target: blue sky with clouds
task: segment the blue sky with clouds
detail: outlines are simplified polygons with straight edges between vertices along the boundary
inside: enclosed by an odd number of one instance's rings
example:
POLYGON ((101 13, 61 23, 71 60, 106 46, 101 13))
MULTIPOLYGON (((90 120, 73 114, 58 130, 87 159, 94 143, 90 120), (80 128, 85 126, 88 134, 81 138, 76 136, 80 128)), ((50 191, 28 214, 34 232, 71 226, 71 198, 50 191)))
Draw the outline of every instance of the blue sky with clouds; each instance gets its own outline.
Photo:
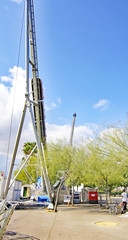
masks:
POLYGON ((109 122, 125 119, 127 110, 127 94, 128 64, 128 42, 127 25, 128 21, 127 10, 128 1, 99 1, 71 0, 69 1, 44 1, 40 6, 40 15, 39 22, 41 25, 41 33, 38 27, 39 35, 39 41, 41 48, 40 59, 43 64, 41 70, 41 74, 44 79, 46 90, 46 97, 59 96, 62 100, 61 106, 53 112, 49 112, 49 121, 60 124, 59 120, 56 116, 61 114, 62 118, 70 119, 71 113, 75 111, 78 113, 77 124, 83 124, 86 122, 94 122, 98 124, 104 121, 109 122))
MULTIPOLYGON (((127 94, 128 84, 128 13, 127 15, 128 4, 127 0, 63 0, 34 0, 35 11, 36 33, 37 42, 39 73, 44 85, 44 99, 47 130, 47 136, 52 138, 69 137, 72 121, 72 116, 75 111, 77 113, 75 133, 73 138, 85 140, 89 133, 92 136, 93 127, 105 124, 113 124, 119 121, 123 122, 126 120, 128 109, 128 98, 127 94)), ((1 159, 4 159, 6 152, 5 143, 7 147, 8 134, 13 97, 15 82, 15 75, 18 56, 19 44, 24 7, 24 0, 0 0, 0 7, 1 11, 0 18, 0 27, 1 31, 0 44, 0 110, 2 115, 0 122, 0 153, 1 159)), ((24 88, 25 52, 24 42, 25 36, 24 24, 23 29, 19 63, 20 70, 18 79, 20 79, 17 90, 24 88)), ((16 102, 16 108, 14 116, 18 127, 20 119, 20 111, 22 114, 22 108, 25 97, 20 96, 16 102)), ((15 127, 12 131, 12 136, 15 137, 16 131, 16 123, 15 127)), ((22 143, 27 139, 24 137, 22 143)), ((24 135, 29 137, 29 134, 24 135)), ((13 139, 12 143, 16 142, 13 139)), ((26 128, 29 123, 29 119, 26 128)))

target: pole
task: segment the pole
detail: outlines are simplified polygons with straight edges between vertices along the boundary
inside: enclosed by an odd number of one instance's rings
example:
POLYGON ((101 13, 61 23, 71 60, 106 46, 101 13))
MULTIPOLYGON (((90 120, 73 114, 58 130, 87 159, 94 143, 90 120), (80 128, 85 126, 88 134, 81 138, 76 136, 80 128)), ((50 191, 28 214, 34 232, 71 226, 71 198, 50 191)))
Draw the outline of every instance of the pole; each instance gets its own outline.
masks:
MULTIPOLYGON (((76 113, 74 113, 73 116, 73 120, 71 133, 70 142, 70 146, 72 146, 73 136, 75 123, 76 115, 76 113)), ((74 183, 73 181, 72 192, 72 205, 73 207, 74 195, 74 183)))
POLYGON ((70 145, 72 145, 73 136, 75 123, 76 113, 74 113, 73 116, 73 120, 71 133, 70 140, 70 145))
MULTIPOLYGON (((27 107, 28 108, 31 116, 32 123, 35 136, 38 150, 40 158, 41 164, 42 162, 43 173, 45 180, 46 186, 50 201, 51 201, 51 189, 50 184, 48 178, 47 172, 45 166, 45 160, 43 154, 44 154, 41 147, 41 141, 39 138, 35 123, 32 109, 31 104, 31 102, 29 98, 29 25, 30 21, 29 20, 30 8, 31 10, 32 5, 31 5, 33 1, 31 3, 31 0, 25 0, 26 8, 26 26, 25 33, 26 43, 25 47, 26 63, 25 61, 26 67, 26 88, 25 99, 25 103, 22 115, 20 124, 16 141, 14 149, 13 155, 9 172, 7 180, 4 194, 3 198, 6 199, 9 187, 13 169, 17 151, 22 130, 26 112, 27 107)), ((36 73, 35 76, 35 81, 36 79, 36 73)), ((37 89, 36 92, 37 94, 37 89)))
POLYGON ((22 129, 23 125, 26 112, 26 106, 27 108, 26 103, 25 101, 25 103, 22 116, 20 124, 18 133, 16 141, 14 150, 12 159, 10 168, 7 180, 5 189, 4 193, 4 197, 3 198, 5 199, 7 195, 10 182, 10 181, 12 174, 14 164, 16 156, 19 143, 22 129))
POLYGON ((43 160, 44 158, 41 146, 37 132, 36 126, 35 125, 33 113, 31 108, 31 104, 28 105, 30 106, 28 106, 32 122, 34 132, 36 140, 36 142, 40 158, 41 163, 43 170, 43 174, 45 181, 48 194, 49 198, 50 202, 51 200, 51 196, 50 185, 48 180, 47 175, 45 168, 44 160, 43 160))
POLYGON ((29 100, 29 6, 30 8, 29 4, 29 0, 26 0, 26 14, 25 29, 25 41, 26 45, 25 43, 25 48, 26 62, 25 61, 26 69, 26 96, 29 100))
POLYGON ((17 137, 14 150, 12 159, 10 168, 7 180, 5 189, 3 198, 6 199, 11 178, 14 164, 16 156, 19 143, 20 138, 23 125, 25 117, 27 105, 27 100, 29 100, 29 0, 26 0, 26 36, 25 34, 26 38, 26 42, 25 40, 26 44, 26 93, 25 95, 26 99, 22 115, 20 124, 17 137))

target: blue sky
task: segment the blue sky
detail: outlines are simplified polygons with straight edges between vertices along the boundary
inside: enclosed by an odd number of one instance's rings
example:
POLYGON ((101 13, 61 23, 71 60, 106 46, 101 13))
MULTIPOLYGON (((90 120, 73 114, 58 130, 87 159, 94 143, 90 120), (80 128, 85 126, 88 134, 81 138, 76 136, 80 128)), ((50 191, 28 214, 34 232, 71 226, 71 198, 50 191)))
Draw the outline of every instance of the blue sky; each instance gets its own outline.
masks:
MULTIPOLYGON (((75 139, 85 138, 92 133, 94 126, 98 126, 104 124, 114 124, 119 121, 125 122, 128 110, 128 98, 127 94, 128 90, 128 32, 127 28, 128 24, 128 13, 127 15, 128 4, 127 0, 65 0, 34 0, 35 11, 36 33, 37 42, 39 73, 44 85, 44 96, 45 112, 47 127, 47 137, 69 137, 72 123, 72 116, 75 111, 77 114, 74 136, 75 139)), ((20 36, 24 5, 24 1, 12 0, 0 0, 0 7, 1 11, 0 18, 0 27, 1 31, 0 44, 0 92, 5 91, 7 95, 0 97, 1 112, 3 117, 0 121, 0 141, 2 147, 6 142, 9 137, 4 132, 8 133, 9 119, 10 115, 5 112, 5 105, 8 106, 7 99, 13 97, 12 91, 14 86, 15 79, 14 74, 17 63, 20 36), (8 121, 3 120, 5 116, 8 121)), ((24 76, 25 65, 24 32, 25 30, 23 26, 22 42, 19 65, 21 75, 24 76)), ((22 114, 23 96, 17 101, 19 101, 15 117, 18 126, 20 115, 20 110, 22 114)), ((6 149, 1 147, 0 152, 1 159, 5 159, 6 149)), ((27 139, 23 137, 23 142, 27 139)))
POLYGON ((126 87, 128 75, 128 44, 127 24, 128 20, 127 13, 127 7, 128 3, 124 1, 100 1, 71 1, 44 1, 40 7, 40 17, 39 22, 41 25, 41 33, 38 27, 39 35, 39 46, 41 46, 41 51, 40 60, 43 64, 40 72, 44 79, 46 90, 46 98, 60 96, 62 100, 61 108, 57 108, 54 112, 49 112, 48 117, 49 117, 48 121, 60 124, 59 120, 56 116, 60 116, 60 112, 62 118, 70 119, 72 112, 76 111, 77 115, 77 124, 83 124, 86 122, 94 122, 98 124, 105 121, 107 122, 111 122, 125 119, 127 110, 127 87, 126 87), (106 100, 107 107, 92 107, 102 99, 106 100))

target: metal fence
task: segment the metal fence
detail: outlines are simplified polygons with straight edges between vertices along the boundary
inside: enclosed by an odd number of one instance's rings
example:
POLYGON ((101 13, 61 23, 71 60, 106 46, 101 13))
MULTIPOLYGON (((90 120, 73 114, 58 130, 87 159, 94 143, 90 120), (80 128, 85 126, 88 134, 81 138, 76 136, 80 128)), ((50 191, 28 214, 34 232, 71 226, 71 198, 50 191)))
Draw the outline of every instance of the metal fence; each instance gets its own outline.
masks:
POLYGON ((1 203, 0 218, 0 239, 2 239, 2 237, 5 231, 10 219, 17 204, 11 204, 10 202, 4 201, 5 202, 1 203))

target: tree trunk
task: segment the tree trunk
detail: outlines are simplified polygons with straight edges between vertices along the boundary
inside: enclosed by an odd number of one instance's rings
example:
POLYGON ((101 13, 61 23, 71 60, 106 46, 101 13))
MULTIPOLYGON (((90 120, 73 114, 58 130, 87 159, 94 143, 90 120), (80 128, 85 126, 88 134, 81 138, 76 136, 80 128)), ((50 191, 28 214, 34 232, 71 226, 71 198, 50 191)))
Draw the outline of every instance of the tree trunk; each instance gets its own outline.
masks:
POLYGON ((106 209, 108 209, 108 187, 107 176, 106 179, 106 209))
POLYGON ((57 192, 56 198, 54 211, 57 212, 57 207, 59 194, 62 184, 65 182, 68 175, 68 171, 67 173, 66 171, 61 179, 57 192))
POLYGON ((74 183, 73 181, 72 192, 72 206, 74 205, 74 201, 73 203, 74 197, 74 183))
POLYGON ((57 191, 56 199, 55 204, 54 211, 57 212, 57 207, 59 194, 62 184, 66 181, 64 180, 63 179, 60 183, 60 184, 57 191))
POLYGON ((112 202, 111 199, 111 188, 109 191, 109 202, 111 203, 112 202))

